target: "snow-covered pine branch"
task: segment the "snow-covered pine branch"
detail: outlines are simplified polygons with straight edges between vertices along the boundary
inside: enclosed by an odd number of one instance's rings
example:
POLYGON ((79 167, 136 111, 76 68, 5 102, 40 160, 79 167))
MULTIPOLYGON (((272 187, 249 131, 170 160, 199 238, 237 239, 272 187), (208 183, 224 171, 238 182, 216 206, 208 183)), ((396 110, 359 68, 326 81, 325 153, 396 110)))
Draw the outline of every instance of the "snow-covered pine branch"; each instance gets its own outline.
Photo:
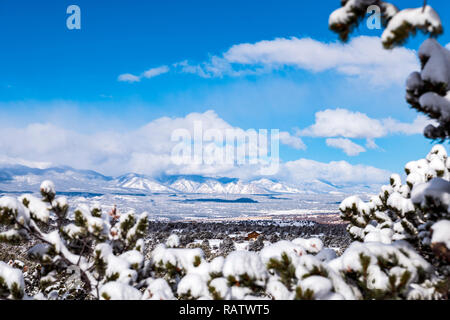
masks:
POLYGON ((340 206, 342 219, 349 222, 347 229, 353 239, 367 243, 377 242, 389 245, 401 241, 407 241, 431 264, 435 267, 442 280, 437 281, 449 285, 450 265, 450 203, 450 160, 443 146, 437 144, 431 151, 425 159, 409 162, 405 167, 406 181, 403 185, 399 175, 395 174, 391 176, 389 185, 383 186, 380 193, 366 202, 355 196, 345 199, 340 206))
MULTIPOLYGON (((355 196, 345 199, 340 206, 342 220, 349 222, 347 230, 354 240, 366 243, 385 243, 384 250, 381 245, 377 248, 378 252, 389 252, 401 241, 408 241, 421 256, 436 268, 439 276, 426 285, 427 289, 417 287, 411 297, 420 296, 433 287, 441 286, 447 297, 450 286, 450 249, 448 240, 450 232, 450 206, 450 161, 444 147, 437 145, 431 151, 426 158, 408 163, 405 168, 406 181, 403 185, 400 175, 391 175, 390 185, 382 187, 380 194, 371 198, 368 203, 355 196)), ((400 10, 392 4, 377 0, 342 0, 342 7, 336 10, 329 17, 329 28, 338 33, 342 41, 346 41, 352 31, 364 18, 369 7, 374 5, 380 7, 384 30, 381 39, 383 46, 388 49, 404 44, 408 37, 415 34, 419 30, 431 36, 420 46, 419 53, 422 70, 411 74, 406 83, 407 92, 406 97, 407 101, 414 109, 425 114, 438 124, 426 126, 424 133, 427 138, 444 140, 450 138, 450 51, 439 44, 434 38, 443 33, 443 29, 440 17, 425 1, 422 7, 400 10)), ((414 276, 409 271, 401 275, 402 283, 414 276)), ((372 260, 360 255, 360 260, 366 264, 367 271, 372 260)), ((399 290, 393 287, 393 280, 389 277, 384 280, 385 284, 390 283, 391 288, 399 290)), ((400 261, 398 254, 392 253, 396 261, 400 261)), ((354 243, 349 250, 358 246, 354 243)), ((421 266, 421 274, 426 270, 421 266)))
MULTIPOLYGON (((53 183, 49 181, 44 181, 40 188, 42 200, 27 194, 18 198, 6 197, 0 198, 0 223, 8 229, 0 234, 0 241, 15 244, 31 240, 38 243, 28 251, 28 256, 40 264, 39 278, 41 293, 44 297, 57 296, 63 298, 66 292, 53 292, 49 290, 56 281, 58 273, 65 272, 69 269, 77 270, 84 289, 88 295, 98 298, 100 293, 99 289, 108 282, 117 281, 128 284, 132 284, 140 280, 140 272, 143 268, 143 254, 144 244, 142 239, 148 227, 148 219, 145 213, 137 217, 132 211, 123 215, 117 223, 108 215, 104 214, 96 207, 79 206, 75 211, 73 219, 68 218, 69 207, 67 201, 64 197, 57 197, 53 183)), ((0 286, 4 291, 8 289, 13 298, 20 297, 23 287, 11 284, 9 278, 2 282, 0 276, 0 286)), ((9 274, 14 274, 1 264, 0 271, 9 274)))
POLYGON ((430 125, 426 127, 424 133, 427 138, 444 140, 450 137, 450 51, 442 46, 434 39, 427 39, 421 46, 419 50, 419 55, 422 65, 422 71, 412 73, 407 80, 406 95, 407 102, 415 109, 425 114, 430 118, 436 120, 437 125, 430 125))
POLYGON ((366 15, 368 9, 372 6, 377 6, 381 11, 381 15, 382 23, 385 28, 382 37, 382 41, 385 48, 390 48, 403 44, 411 34, 416 34, 419 30, 431 36, 437 36, 443 33, 443 27, 439 16, 431 6, 427 5, 417 8, 408 8, 400 11, 396 6, 388 2, 377 0, 341 0, 342 7, 334 11, 329 18, 329 25, 330 29, 338 33, 342 41, 347 41, 351 32, 361 23, 366 15))
POLYGON ((381 17, 383 25, 386 26, 391 19, 399 12, 398 8, 390 3, 378 0, 341 0, 341 8, 335 10, 329 17, 329 26, 331 30, 339 34, 340 39, 343 41, 347 41, 350 35, 353 31, 363 20, 367 13, 368 7, 375 5, 381 9, 381 17))
POLYGON ((13 299, 22 299, 24 296, 24 291, 25 287, 22 272, 18 269, 16 269, 1 261, 0 262, 0 299, 6 299, 4 298, 13 299))
POLYGON ((424 134, 427 138, 444 140, 450 137, 450 51, 438 43, 434 38, 443 33, 443 28, 441 20, 437 12, 425 2, 422 7, 400 10, 391 3, 378 0, 342 0, 342 7, 334 11, 329 18, 329 26, 331 30, 338 33, 341 40, 347 41, 351 32, 359 25, 366 15, 369 7, 374 5, 380 7, 382 23, 385 28, 381 38, 383 46, 388 49, 404 44, 410 35, 415 35, 419 30, 431 37, 422 44, 419 51, 419 56, 422 66, 421 72, 415 72, 410 75, 407 81, 406 100, 416 110, 423 113, 436 122, 436 124, 431 124, 424 130, 424 134))

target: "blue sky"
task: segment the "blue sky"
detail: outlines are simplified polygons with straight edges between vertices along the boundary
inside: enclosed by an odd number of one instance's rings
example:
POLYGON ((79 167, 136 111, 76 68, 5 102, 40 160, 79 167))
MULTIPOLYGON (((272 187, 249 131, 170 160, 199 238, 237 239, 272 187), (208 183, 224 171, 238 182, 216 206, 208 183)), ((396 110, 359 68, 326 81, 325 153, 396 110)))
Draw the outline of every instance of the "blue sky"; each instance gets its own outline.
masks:
MULTIPOLYGON (((345 161, 352 165, 361 164, 391 171, 401 171, 405 163, 425 156, 432 144, 419 133, 389 132, 375 139, 376 148, 367 148, 367 136, 336 136, 317 133, 308 135, 298 133, 314 124, 317 111, 341 109, 362 113, 371 119, 382 120, 390 117, 401 123, 412 123, 418 115, 404 101, 404 81, 378 81, 360 70, 366 68, 369 74, 371 65, 358 65, 359 73, 354 75, 335 66, 318 71, 292 64, 270 68, 262 72, 254 72, 262 63, 233 65, 251 71, 238 76, 227 73, 205 77, 173 64, 184 62, 190 66, 209 65, 215 56, 222 60, 232 47, 242 44, 253 45, 265 40, 310 38, 316 44, 328 44, 337 42, 337 36, 328 29, 328 15, 340 5, 338 0, 314 1, 202 1, 143 1, 139 0, 121 1, 48 1, 2 0, 0 5, 0 125, 4 128, 24 129, 35 123, 65 128, 71 132, 85 135, 111 131, 123 133, 138 129, 161 117, 183 117, 194 112, 203 113, 212 109, 219 118, 233 126, 245 129, 277 128, 301 139, 307 148, 293 148, 287 144, 281 146, 282 161, 308 159, 320 162, 345 161), (350 155, 327 144, 326 139, 349 138, 366 150, 356 155, 350 155), (75 3, 81 8, 82 30, 67 30, 66 25, 66 7, 75 3), (133 83, 117 81, 121 74, 139 75, 148 70, 167 65, 169 72, 133 83)), ((29 155, 28 161, 44 161, 59 164, 63 161, 48 145, 29 155)), ((450 14, 450 2, 428 1, 439 12, 445 28, 450 14)), ((25 158, 26 152, 3 142, 5 156, 12 158, 25 158)), ((382 31, 366 29, 364 23, 354 34, 355 39, 361 36, 379 37, 382 31)), ((399 0, 394 2, 400 9, 414 4, 420 7, 422 1, 399 0)), ((419 36, 408 41, 407 48, 416 50, 425 37, 419 36)), ((115 173, 121 170, 100 165, 102 160, 96 160, 94 169, 115 173)), ((89 161, 74 161, 69 164, 78 167, 91 166, 89 161)), ((443 46, 450 42, 450 32, 438 38, 443 46)), ((62 144, 61 148, 76 150, 77 146, 62 144)), ((412 57, 406 50, 399 53, 398 57, 412 57)), ((40 131, 43 140, 47 131, 40 131)))

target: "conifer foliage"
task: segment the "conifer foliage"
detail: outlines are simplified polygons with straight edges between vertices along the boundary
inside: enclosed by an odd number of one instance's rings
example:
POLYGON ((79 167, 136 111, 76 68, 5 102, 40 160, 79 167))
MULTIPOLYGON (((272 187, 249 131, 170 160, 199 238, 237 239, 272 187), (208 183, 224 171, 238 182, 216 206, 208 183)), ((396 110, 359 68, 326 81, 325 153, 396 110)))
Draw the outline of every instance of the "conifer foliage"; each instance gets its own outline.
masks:
MULTIPOLYGON (((26 241, 30 241, 36 244, 28 250, 28 256, 40 264, 39 273, 34 276, 38 277, 42 297, 46 291, 45 289, 55 283, 59 273, 72 269, 78 273, 85 292, 93 297, 99 297, 101 287, 108 282, 115 281, 124 284, 137 283, 142 275, 143 265, 143 239, 148 227, 147 214, 137 216, 132 212, 122 215, 118 221, 103 213, 96 207, 81 206, 74 211, 72 217, 68 217, 69 209, 66 197, 57 197, 53 183, 49 181, 43 181, 40 190, 42 199, 29 195, 25 195, 18 198, 4 197, 0 199, 0 222, 8 229, 0 234, 0 241, 12 244, 19 245, 26 241)), ((4 296, 16 298, 24 296, 24 284, 23 277, 18 275, 10 266, 2 264, 0 268, 0 285, 4 296)), ((63 297, 70 293, 61 290, 57 295, 63 297)))
MULTIPOLYGON (((391 176, 389 185, 383 187, 379 195, 372 197, 369 202, 364 202, 357 197, 351 197, 342 202, 340 207, 342 219, 349 222, 348 232, 355 241, 377 242, 395 246, 401 241, 406 241, 423 257, 433 265, 438 276, 434 283, 427 285, 438 287, 448 298, 450 266, 450 221, 449 212, 450 188, 449 175, 450 161, 444 147, 437 145, 431 151, 426 158, 408 163, 405 167, 406 179, 404 185, 397 174, 391 176)), ((426 115, 436 123, 427 126, 424 131, 425 137, 443 142, 450 137, 450 51, 443 47, 435 38, 443 32, 441 20, 436 11, 424 1, 421 7, 400 10, 390 3, 373 0, 342 0, 342 6, 330 15, 329 24, 330 29, 338 33, 342 41, 346 41, 350 33, 363 19, 369 7, 375 5, 381 9, 384 31, 381 38, 383 46, 388 49, 404 44, 408 37, 415 34, 419 30, 430 36, 421 46, 418 53, 421 64, 421 71, 412 73, 408 78, 406 84, 406 101, 416 110, 426 115)), ((403 274, 402 279, 409 278, 409 274, 403 274)))
POLYGON ((400 10, 393 4, 377 0, 341 0, 342 6, 331 14, 329 20, 329 28, 338 34, 341 40, 348 41, 351 32, 363 21, 369 7, 374 6, 380 7, 382 24, 385 28, 380 41, 387 50, 404 44, 411 35, 415 35, 418 30, 431 37, 421 45, 418 53, 421 64, 421 71, 414 72, 407 78, 406 95, 407 102, 416 110, 426 115, 431 119, 435 120, 436 124, 431 124, 425 128, 424 133, 427 138, 444 140, 450 137, 450 51, 441 45, 435 38, 444 32, 441 20, 437 12, 425 0, 422 6, 415 8, 408 8, 400 10))

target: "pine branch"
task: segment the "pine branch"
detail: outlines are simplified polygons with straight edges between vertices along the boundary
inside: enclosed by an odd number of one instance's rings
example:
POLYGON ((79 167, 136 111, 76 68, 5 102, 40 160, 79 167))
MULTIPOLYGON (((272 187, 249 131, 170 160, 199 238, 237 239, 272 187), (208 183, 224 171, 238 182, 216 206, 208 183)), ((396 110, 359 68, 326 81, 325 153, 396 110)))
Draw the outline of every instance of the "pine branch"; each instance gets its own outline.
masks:
POLYGON ((424 2, 422 12, 423 14, 425 11, 425 9, 427 5, 427 0, 424 0, 424 2))
MULTIPOLYGON (((27 231, 30 235, 35 237, 38 240, 49 245, 53 246, 54 244, 46 239, 44 233, 34 224, 30 226, 28 226, 15 219, 15 223, 21 228, 27 231)), ((85 284, 88 291, 91 292, 92 288, 91 282, 86 272, 83 268, 78 268, 80 269, 80 273, 81 279, 85 284)), ((78 264, 76 265, 71 262, 62 252, 59 252, 58 255, 67 265, 78 266, 78 264)), ((80 258, 81 260, 81 255, 80 258)))

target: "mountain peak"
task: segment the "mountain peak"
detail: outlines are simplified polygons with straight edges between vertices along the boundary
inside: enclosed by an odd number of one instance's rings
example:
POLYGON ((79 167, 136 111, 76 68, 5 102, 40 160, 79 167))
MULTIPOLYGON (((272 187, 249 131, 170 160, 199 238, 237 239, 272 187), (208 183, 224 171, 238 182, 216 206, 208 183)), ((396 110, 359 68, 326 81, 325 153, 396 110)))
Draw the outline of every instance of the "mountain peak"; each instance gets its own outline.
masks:
MULTIPOLYGON (((57 186, 59 191, 81 191, 102 193, 119 192, 172 193, 234 194, 279 194, 348 192, 350 189, 352 193, 362 188, 358 187, 343 187, 334 185, 327 181, 318 180, 302 181, 295 185, 291 185, 284 182, 263 177, 256 180, 246 181, 235 178, 221 177, 209 177, 198 175, 167 175, 155 178, 135 173, 124 174, 115 178, 106 176, 91 170, 80 170, 69 167, 53 167, 45 169, 32 168, 18 164, 0 169, 0 190, 11 191, 37 191, 42 180, 52 180, 57 186)), ((371 187, 364 186, 364 193, 371 187)))

